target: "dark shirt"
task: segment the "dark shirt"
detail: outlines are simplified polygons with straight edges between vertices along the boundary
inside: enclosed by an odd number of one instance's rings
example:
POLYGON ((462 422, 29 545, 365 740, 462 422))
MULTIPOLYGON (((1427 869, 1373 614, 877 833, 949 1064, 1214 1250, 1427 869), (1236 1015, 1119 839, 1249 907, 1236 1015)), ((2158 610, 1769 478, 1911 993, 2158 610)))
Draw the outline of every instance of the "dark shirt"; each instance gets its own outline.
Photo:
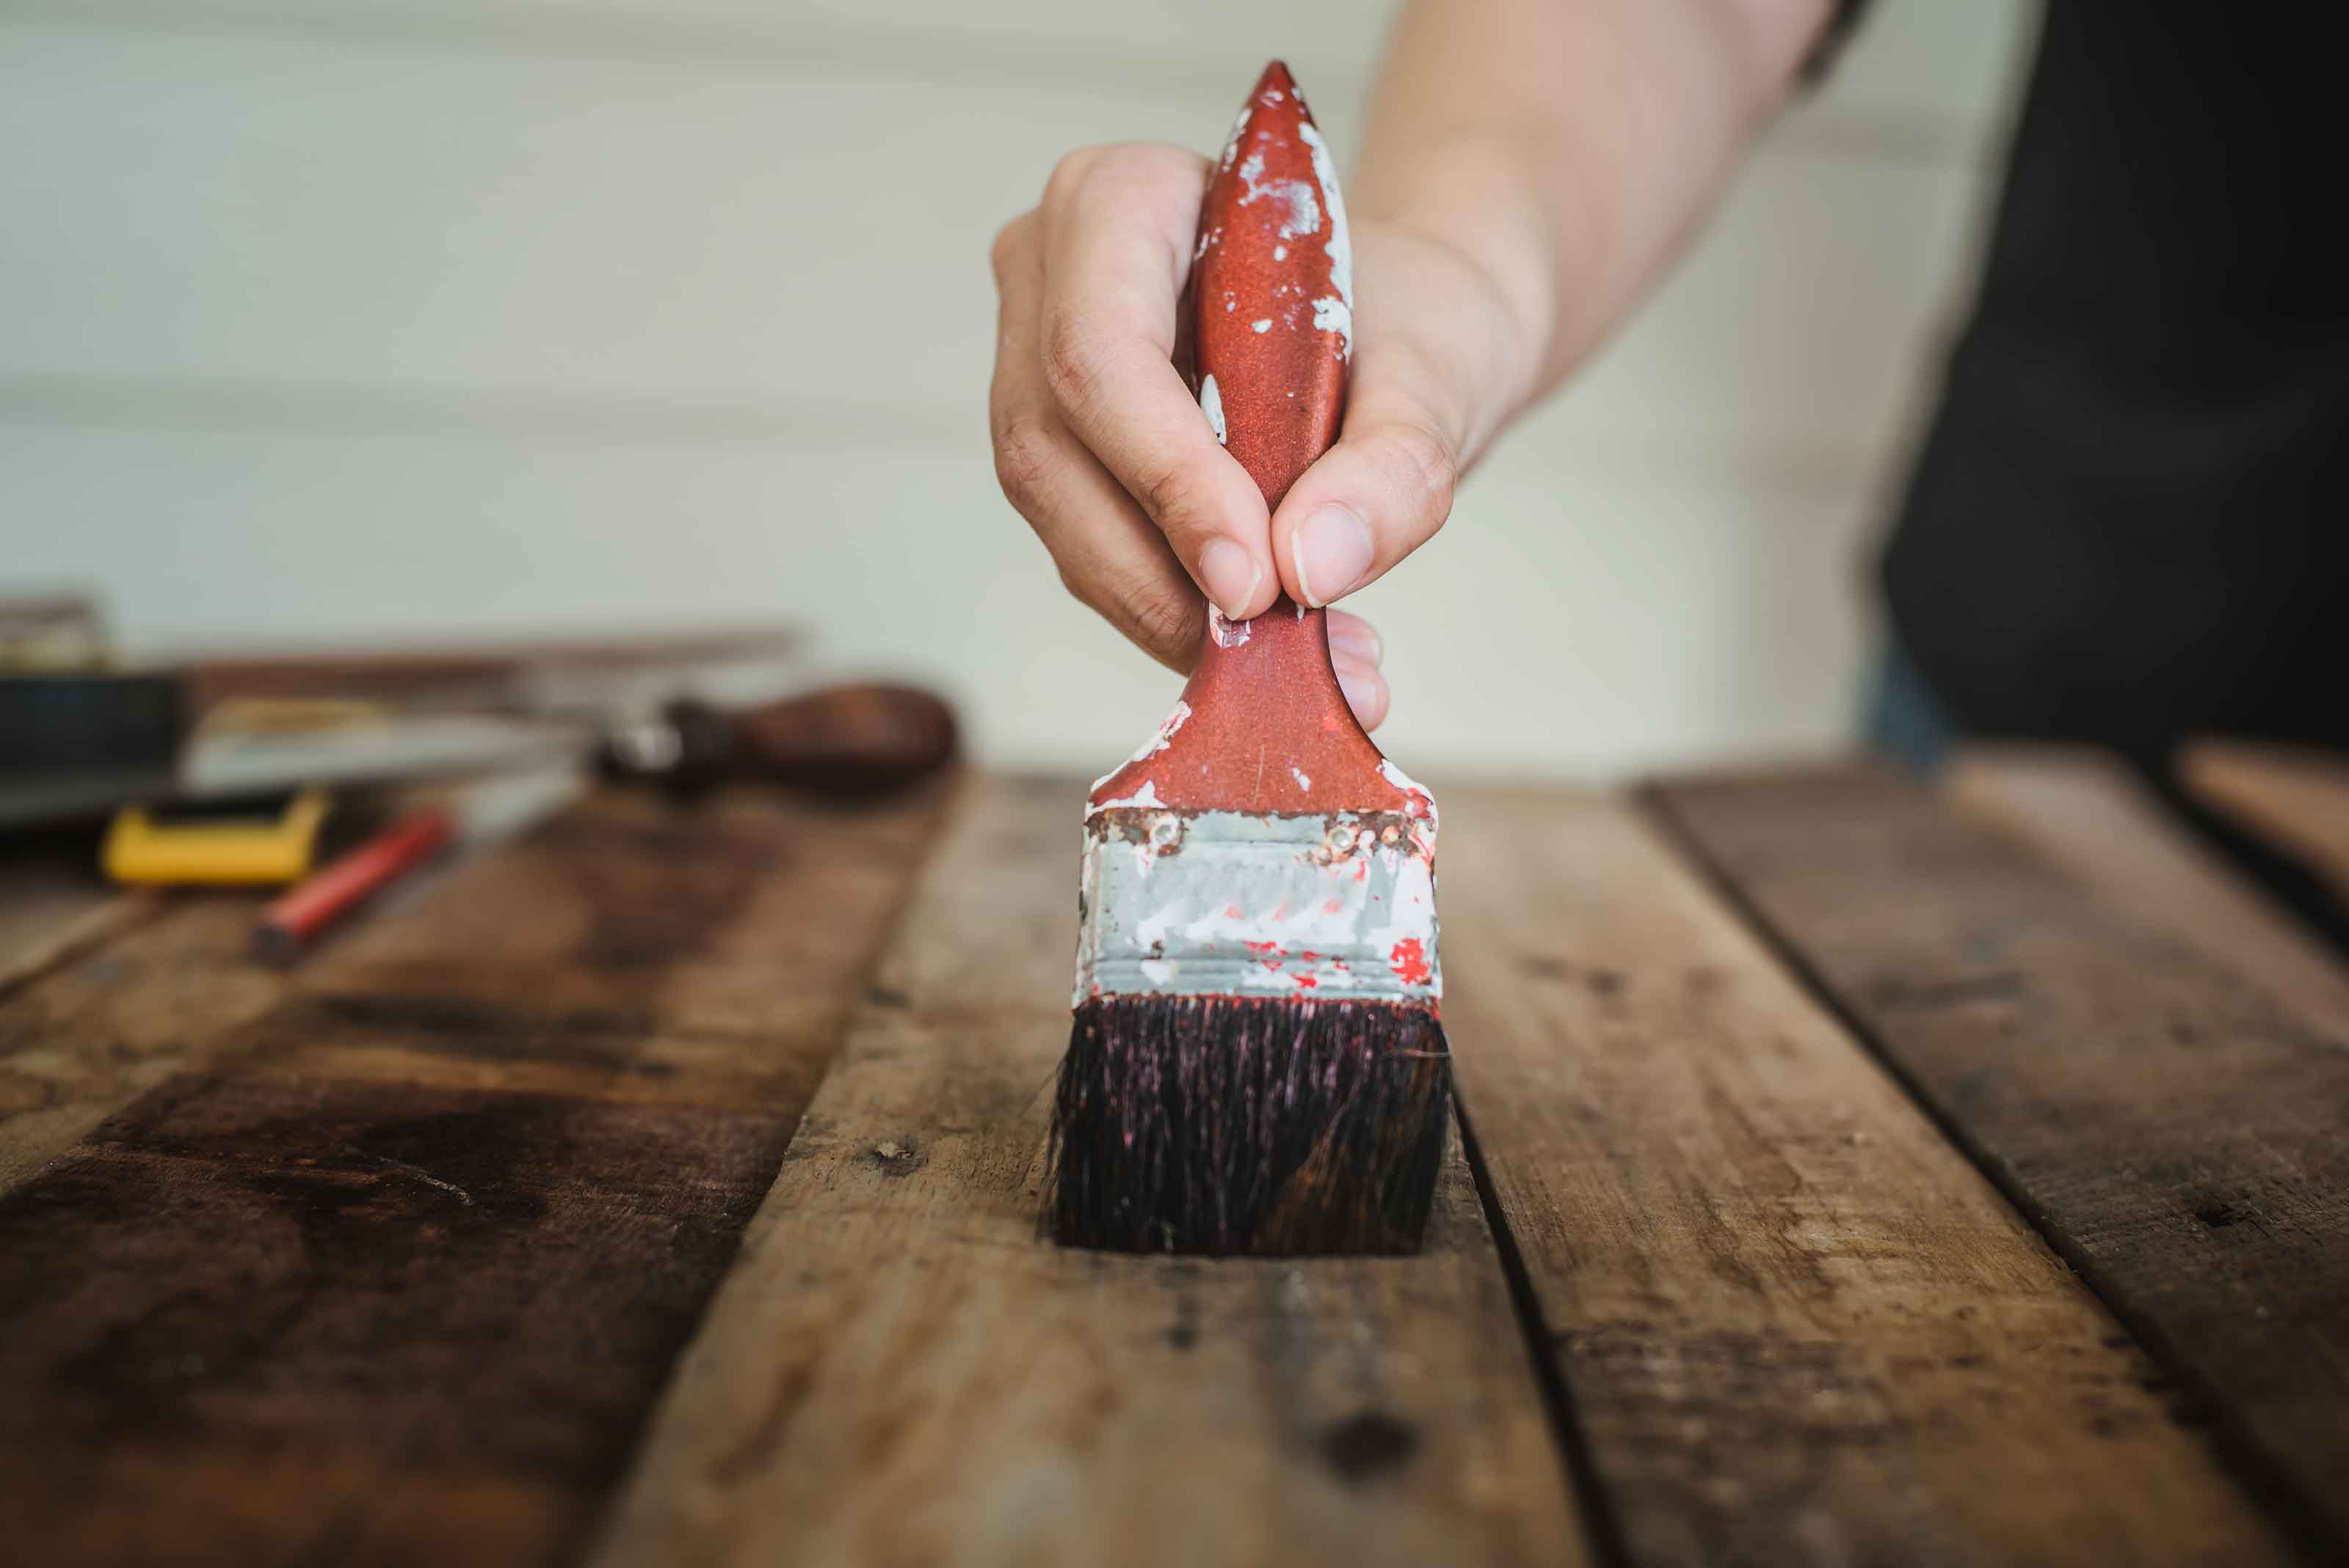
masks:
POLYGON ((2343 207, 2349 85, 2325 39, 2330 9, 2155 2, 2094 5, 2053 0, 2013 143, 1976 306, 1950 358, 1945 387, 1880 568, 1896 642, 1966 732, 2088 742, 2117 748, 2158 771, 2180 738, 2226 732, 2349 747, 2349 245, 2343 207))

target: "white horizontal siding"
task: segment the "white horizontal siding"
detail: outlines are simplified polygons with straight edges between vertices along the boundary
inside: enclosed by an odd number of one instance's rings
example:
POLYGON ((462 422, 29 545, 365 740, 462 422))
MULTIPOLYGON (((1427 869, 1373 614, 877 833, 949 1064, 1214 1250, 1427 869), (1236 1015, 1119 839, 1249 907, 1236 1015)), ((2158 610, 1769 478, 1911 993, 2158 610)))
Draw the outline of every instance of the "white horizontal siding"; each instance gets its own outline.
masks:
MULTIPOLYGON (((1064 606, 1043 557, 993 492, 981 420, 993 322, 984 244, 1069 146, 1112 137, 1210 143, 1264 54, 1288 55, 1336 139, 1349 140, 1376 35, 1342 2, 1119 6, 1035 0, 989 6, 712 0, 660 11, 543 0, 442 8, 382 0, 326 12, 272 5, 14 7, 0 36, 0 582, 96 582, 148 641, 798 615, 843 655, 958 680, 987 752, 1005 761, 1107 762, 1164 706, 1166 682, 1064 606)), ((1396 751, 1433 765, 1587 768, 1816 742, 1835 732, 1864 646, 1851 552, 1964 265, 1963 238, 1995 145, 1995 102, 2023 8, 1886 3, 1830 88, 1775 135, 1686 267, 1568 397, 1526 423, 1473 484, 1440 545, 1367 597, 1395 650, 1396 751)))
MULTIPOLYGON (((1040 549, 1008 509, 976 495, 972 442, 845 443, 829 451, 189 430, 138 431, 16 424, 0 429, 11 489, 44 497, 44 519, 12 546, 12 571, 34 581, 109 583, 119 615, 160 642, 336 632, 377 640, 466 628, 571 630, 619 621, 737 623, 780 610, 820 627, 832 661, 860 669, 916 667, 957 690, 992 756, 1098 771, 1124 754, 1172 701, 1172 678, 1110 637, 1062 595, 1040 549)), ((1851 514, 1837 493, 1594 476, 1530 482, 1497 473, 1471 489, 1453 526, 1403 574, 1363 597, 1388 638, 1399 710, 1383 738, 1406 765, 1589 771, 1826 741, 1841 714, 1840 685, 1859 651, 1847 569, 1851 514)))
MULTIPOLYGON (((1304 77, 1322 116, 1353 103, 1375 63, 1390 4, 1346 0, 1012 0, 981 7, 953 0, 363 0, 328 7, 280 0, 12 0, 9 19, 90 29, 309 38, 350 47, 388 45, 483 52, 693 64, 750 70, 818 62, 867 75, 1058 83, 1083 78, 1132 97, 1225 99, 1234 75, 1248 78, 1267 57, 1286 57, 1304 77)), ((1866 122, 1929 125, 1962 140, 1985 127, 2031 9, 2024 0, 1955 5, 1920 0, 1876 0, 1873 17, 1835 74, 1832 89, 1807 101, 1796 118, 1848 134, 1866 122)))

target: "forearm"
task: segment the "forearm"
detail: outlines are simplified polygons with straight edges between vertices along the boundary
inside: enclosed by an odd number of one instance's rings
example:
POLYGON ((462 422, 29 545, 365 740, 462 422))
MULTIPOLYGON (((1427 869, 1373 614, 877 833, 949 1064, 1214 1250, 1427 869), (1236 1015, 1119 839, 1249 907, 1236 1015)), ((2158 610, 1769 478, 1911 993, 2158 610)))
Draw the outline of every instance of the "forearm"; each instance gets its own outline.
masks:
POLYGON ((1556 387, 1627 315, 1702 218, 1742 152, 1775 112, 1828 16, 1829 0, 1409 0, 1398 19, 1372 98, 1350 200, 1358 223, 1392 225, 1455 249, 1490 286, 1505 371, 1480 388, 1464 455, 1471 456, 1515 412, 1556 387))
MULTIPOLYGON (((1202 596, 1232 622, 1263 614, 1283 593, 1300 605, 1325 607, 1375 581, 1444 525, 1458 475, 1513 416, 1564 379, 1632 306, 1702 215, 1744 148, 1777 105, 1826 19, 1830 0, 1406 0, 1371 109, 1363 154, 1350 190, 1357 299, 1350 321, 1350 382, 1339 441, 1269 506, 1175 370, 1183 299, 1207 165, 1187 150, 1128 145, 1080 150, 1056 167, 1040 204, 999 234, 992 257, 1002 306, 990 407, 999 476, 1048 546, 1071 589, 1169 665, 1187 669, 1206 625, 1202 596)), ((1332 662, 1361 722, 1374 724, 1386 707, 1376 639, 1356 621, 1331 622, 1332 662)))

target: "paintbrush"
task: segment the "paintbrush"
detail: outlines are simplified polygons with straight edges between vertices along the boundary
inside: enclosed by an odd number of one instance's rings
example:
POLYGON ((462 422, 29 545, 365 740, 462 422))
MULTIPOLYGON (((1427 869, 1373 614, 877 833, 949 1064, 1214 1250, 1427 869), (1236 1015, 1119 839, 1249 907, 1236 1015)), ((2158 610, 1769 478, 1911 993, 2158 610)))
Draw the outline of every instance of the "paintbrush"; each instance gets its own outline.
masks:
MULTIPOLYGON (((1172 713, 1139 753, 1093 786, 1085 815, 1073 1026, 1057 1085, 1047 1226, 1064 1245, 1215 1254, 1385 1253, 1415 1251, 1426 1222, 1447 1128, 1451 1066, 1440 1022, 1433 866, 1438 815, 1432 796, 1385 760, 1348 708, 1331 665, 1322 613, 1281 597, 1252 621, 1229 622, 1211 608, 1200 659, 1172 713)), ((1353 301, 1346 226, 1333 164, 1285 66, 1274 62, 1252 92, 1206 188, 1192 279, 1197 396, 1210 425, 1274 505, 1335 438, 1344 400, 1353 301)))

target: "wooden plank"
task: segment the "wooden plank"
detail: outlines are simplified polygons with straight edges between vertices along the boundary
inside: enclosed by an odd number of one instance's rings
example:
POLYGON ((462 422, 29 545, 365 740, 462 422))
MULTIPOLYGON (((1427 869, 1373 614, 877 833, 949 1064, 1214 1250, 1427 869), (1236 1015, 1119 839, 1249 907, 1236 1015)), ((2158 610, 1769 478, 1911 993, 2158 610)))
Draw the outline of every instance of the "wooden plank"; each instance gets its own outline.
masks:
POLYGON ((876 885, 893 886, 936 822, 936 792, 875 808, 830 807, 746 788, 678 811, 651 791, 604 791, 483 860, 460 867, 431 896, 431 918, 368 921, 303 969, 300 984, 356 1021, 418 1023, 448 1033, 495 1033, 523 1025, 597 1033, 837 1037, 852 992, 829 983, 839 971, 870 963, 874 928, 855 914, 876 885), (838 922, 821 919, 833 903, 846 910, 838 922))
MULTIPOLYGON (((60 983, 36 1003, 25 999, 34 981, 78 965, 108 943, 172 909, 160 895, 110 888, 97 877, 97 835, 21 831, 0 839, 0 1192, 5 1192, 64 1150, 122 1101, 168 1075, 172 1032, 151 1027, 170 1011, 158 1005, 158 991, 136 980, 202 933, 176 929, 84 971, 107 977, 99 985, 60 983)), ((192 978, 181 971, 171 982, 184 987, 192 978)))
POLYGON ((1050 1076, 1066 1042, 1080 784, 996 782, 976 792, 949 835, 674 1386, 595 1561, 604 1564, 995 1562, 1027 1563, 1576 1562, 1581 1550, 1564 1478, 1502 1272, 1462 1162, 1451 1159, 1426 1251, 1413 1259, 1203 1262, 1056 1250, 1037 1231, 1050 1076))
POLYGON ((161 911, 163 901, 141 892, 123 892, 101 898, 73 898, 12 905, 6 912, 14 929, 0 933, 0 999, 31 981, 102 945, 107 940, 161 911))
POLYGON ((2191 743, 2181 751, 2178 773, 2189 789, 2202 801, 2298 857, 2329 881, 2336 897, 2349 902, 2349 762, 2336 755, 2291 747, 2210 740, 2191 743))
MULTIPOLYGON (((70 901, 48 876, 35 884, 43 913, 69 920, 27 955, 16 986, 0 988, 0 1192, 60 1155, 106 1117, 181 1070, 212 1061, 246 1023, 296 989, 320 993, 336 1023, 499 1035, 545 1026, 626 1034, 792 1031, 807 1039, 836 1039, 845 997, 821 987, 776 987, 772 971, 795 962, 820 975, 863 962, 873 933, 860 922, 792 921, 781 905, 858 895, 871 854, 885 867, 907 852, 903 836, 926 831, 928 812, 813 813, 749 792, 716 797, 682 817, 649 794, 611 792, 546 824, 494 856, 463 863, 428 888, 431 918, 368 918, 336 936, 289 976, 248 961, 256 897, 106 895, 70 901), (161 919, 90 958, 93 948, 161 911, 161 919), (99 930, 73 931, 74 909, 108 923, 99 930), (820 831, 824 841, 804 853, 800 840, 820 831), (778 930, 795 933, 789 951, 775 945, 778 930)), ((810 1076, 793 1091, 802 1104, 822 1068, 822 1052, 788 1057, 810 1076)))
POLYGON ((285 978, 247 961, 257 901, 230 895, 180 900, 144 926, 131 917, 111 940, 65 955, 0 998, 0 1195, 67 1152, 106 1117, 222 1046, 236 1028, 264 1011, 286 992, 285 978))
POLYGON ((2349 1042, 2349 970, 2296 921, 2189 833, 2126 765, 2101 753, 2039 746, 1976 746, 1961 753, 1941 782, 1944 794, 1959 810, 2026 840, 2037 853, 2079 877, 2116 909, 2186 940, 2300 1011, 2310 1023, 2349 1042))
POLYGON ((2177 937, 2125 917, 2022 845, 1940 808, 1913 785, 1872 769, 1831 769, 1665 785, 1659 796, 1670 818, 1798 963, 2147 1345, 2192 1386, 2250 1472, 2338 1552, 2349 1546, 2349 1055, 2293 1011, 2177 937))
POLYGON ((1531 1286, 1596 1474, 1631 1563, 2254 1563, 2282 1561, 2282 1548, 2199 1435, 2178 1425, 2149 1363, 2023 1221, 1627 805, 1613 799, 1454 789, 1444 792, 1445 1005, 1464 1114, 1531 1286))
POLYGON ((0 1203, 0 1513, 26 1560, 530 1563, 574 1552, 770 1179, 936 814, 936 793, 882 811, 843 812, 744 793, 692 814, 644 800, 595 800, 511 853, 492 855, 318 962, 297 989, 235 1028, 209 1064, 177 1073, 0 1203), (763 1019, 737 1018, 731 1001, 755 965, 774 1004, 763 1019), (404 1003, 392 978, 426 976, 437 950, 446 972, 404 1003), (578 1008, 574 971, 601 966, 590 1010, 578 1008))
POLYGON ((87 835, 48 836, 23 832, 0 839, 0 998, 159 910, 160 902, 150 896, 114 888, 98 878, 94 844, 87 835))

